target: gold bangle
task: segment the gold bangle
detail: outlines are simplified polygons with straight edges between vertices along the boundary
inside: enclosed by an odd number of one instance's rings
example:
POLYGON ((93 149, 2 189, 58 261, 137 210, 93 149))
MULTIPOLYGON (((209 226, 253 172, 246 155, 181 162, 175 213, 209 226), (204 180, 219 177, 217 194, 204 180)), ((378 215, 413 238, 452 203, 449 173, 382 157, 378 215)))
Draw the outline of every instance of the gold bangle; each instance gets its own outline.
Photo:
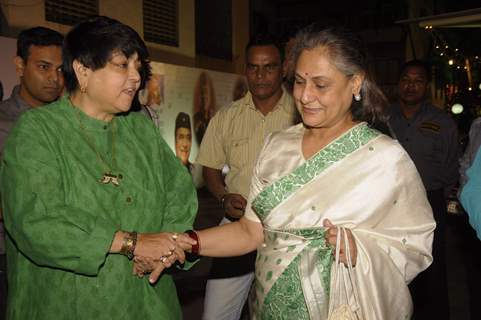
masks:
POLYGON ((120 254, 124 255, 130 260, 134 257, 134 253, 137 241, 137 232, 133 231, 135 232, 125 232, 126 234, 123 239, 122 246, 120 250, 120 254))

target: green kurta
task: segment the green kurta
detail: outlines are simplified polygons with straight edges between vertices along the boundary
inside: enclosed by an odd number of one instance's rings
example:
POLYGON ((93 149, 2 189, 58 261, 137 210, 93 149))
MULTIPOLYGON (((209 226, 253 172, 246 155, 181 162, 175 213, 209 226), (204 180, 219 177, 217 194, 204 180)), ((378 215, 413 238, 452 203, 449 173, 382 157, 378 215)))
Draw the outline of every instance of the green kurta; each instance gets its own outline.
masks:
POLYGON ((143 115, 137 114, 116 117, 110 124, 90 118, 73 107, 66 97, 57 102, 26 113, 13 130, 6 144, 1 172, 1 190, 5 223, 9 236, 7 240, 8 278, 9 291, 7 319, 181 319, 181 312, 174 284, 170 276, 164 274, 156 285, 149 285, 147 278, 140 279, 132 275, 132 262, 122 255, 108 253, 114 234, 117 230, 144 232, 175 231, 180 232, 191 228, 197 209, 197 200, 191 177, 160 136, 159 132, 143 115), (103 185, 98 182, 105 170, 97 154, 86 141, 85 132, 106 162, 111 163, 111 125, 116 121, 115 156, 118 170, 123 176, 120 186, 103 185))

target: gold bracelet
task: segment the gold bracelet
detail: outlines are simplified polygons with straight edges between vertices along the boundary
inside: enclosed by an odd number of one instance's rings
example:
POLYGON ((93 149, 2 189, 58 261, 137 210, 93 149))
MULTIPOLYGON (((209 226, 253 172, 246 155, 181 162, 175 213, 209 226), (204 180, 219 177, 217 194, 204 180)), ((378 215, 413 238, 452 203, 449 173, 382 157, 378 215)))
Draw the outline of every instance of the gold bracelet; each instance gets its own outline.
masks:
POLYGON ((125 232, 126 234, 123 239, 122 246, 120 250, 120 254, 124 255, 130 260, 134 257, 134 253, 137 241, 137 232, 133 231, 135 232, 125 232))

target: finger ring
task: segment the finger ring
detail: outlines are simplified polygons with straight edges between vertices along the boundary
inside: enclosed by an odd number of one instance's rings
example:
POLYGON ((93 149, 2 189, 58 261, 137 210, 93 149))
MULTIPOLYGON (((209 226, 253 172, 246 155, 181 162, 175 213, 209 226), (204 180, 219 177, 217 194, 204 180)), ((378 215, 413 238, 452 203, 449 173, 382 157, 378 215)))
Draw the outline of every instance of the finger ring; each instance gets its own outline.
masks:
POLYGON ((160 262, 163 263, 167 260, 167 257, 165 256, 161 256, 160 258, 160 262))
POLYGON ((171 251, 168 252, 165 257, 168 257, 172 255, 173 253, 172 249, 171 251))
POLYGON ((172 236, 172 238, 175 242, 177 240, 178 236, 177 232, 176 234, 175 232, 172 236))

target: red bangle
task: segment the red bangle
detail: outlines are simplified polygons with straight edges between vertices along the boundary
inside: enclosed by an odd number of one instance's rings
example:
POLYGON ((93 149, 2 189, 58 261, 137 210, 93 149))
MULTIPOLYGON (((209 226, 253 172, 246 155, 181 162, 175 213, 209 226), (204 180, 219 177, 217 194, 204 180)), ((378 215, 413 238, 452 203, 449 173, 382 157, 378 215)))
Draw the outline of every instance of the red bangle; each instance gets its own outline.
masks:
POLYGON ((196 245, 192 245, 192 254, 197 255, 199 255, 200 249, 200 241, 197 232, 193 230, 188 230, 184 232, 192 239, 196 241, 196 245))

